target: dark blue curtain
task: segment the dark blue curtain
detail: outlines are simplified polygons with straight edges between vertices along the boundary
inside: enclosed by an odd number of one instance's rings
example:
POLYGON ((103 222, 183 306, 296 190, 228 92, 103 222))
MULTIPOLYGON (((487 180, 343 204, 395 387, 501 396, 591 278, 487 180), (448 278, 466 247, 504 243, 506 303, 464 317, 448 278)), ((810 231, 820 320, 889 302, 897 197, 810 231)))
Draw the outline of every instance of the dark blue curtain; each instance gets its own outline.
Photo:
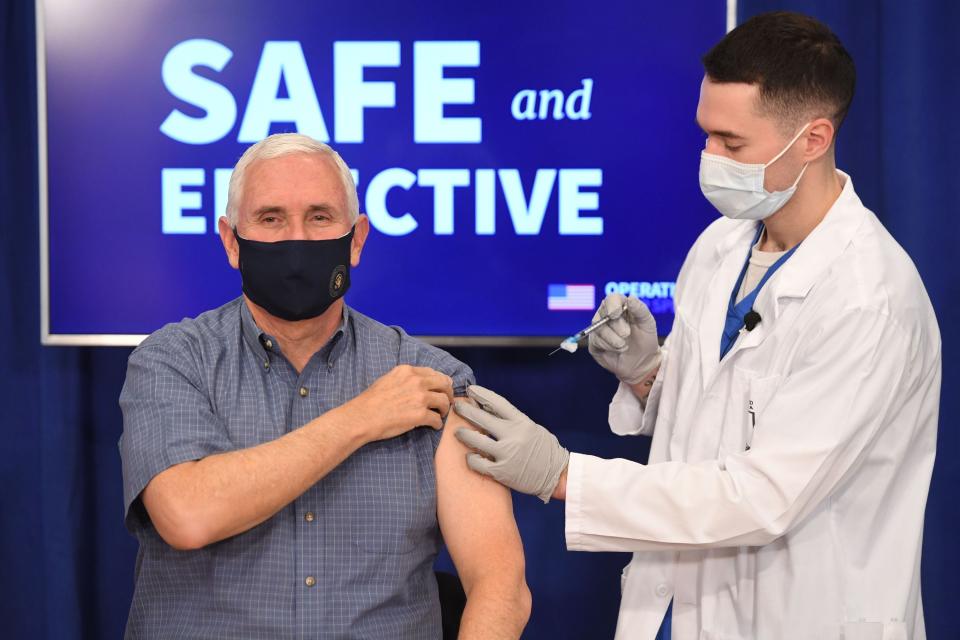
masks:
POLYGON ((956 426, 960 417, 960 346, 957 341, 960 318, 960 268, 957 257, 960 246, 960 127, 957 122, 960 94, 957 73, 960 66, 960 42, 956 35, 960 19, 960 4, 951 0, 921 0, 914 2, 867 0, 837 1, 826 0, 741 0, 739 22, 759 13, 782 9, 809 14, 829 24, 851 53, 857 66, 858 84, 852 108, 838 138, 838 166, 850 173, 864 205, 871 208, 915 261, 936 311, 943 341, 943 378, 938 451, 926 513, 922 574, 922 593, 929 637, 934 640, 960 638, 955 612, 960 594, 960 553, 956 544, 960 518, 960 435, 956 426))
POLYGON ((132 563, 137 546, 123 530, 117 440, 121 429, 116 400, 124 374, 126 353, 122 350, 56 349, 39 346, 39 250, 34 7, 32 1, 0 2, 0 523, 0 636, 7 638, 120 638, 131 594, 132 563))
MULTIPOLYGON (((0 602, 0 636, 7 638, 120 638, 130 600, 136 544, 123 529, 118 439, 122 425, 116 402, 123 379, 128 349, 45 348, 40 346, 34 14, 32 1, 0 1, 0 602)), ((960 103, 955 75, 960 61, 960 48, 953 36, 960 14, 954 3, 820 2, 750 2, 741 3, 742 17, 777 7, 804 11, 827 21, 847 44, 858 64, 860 81, 853 108, 841 136, 840 166, 852 174, 862 199, 875 210, 916 261, 938 313, 944 337, 944 389, 938 459, 927 514, 924 569, 924 600, 931 639, 958 637, 951 619, 955 599, 960 595, 960 554, 953 542, 958 521, 958 435, 953 426, 960 414, 956 391, 960 360, 953 329, 960 321, 960 269, 950 257, 960 242, 959 162, 954 155, 960 147, 955 116, 960 103)), ((552 426, 569 448, 606 457, 645 458, 645 439, 618 439, 605 432, 606 405, 615 385, 582 353, 548 360, 541 349, 456 349, 453 354, 471 364, 481 380, 507 394, 542 423, 552 426)), ((542 505, 534 498, 516 497, 516 511, 527 554, 529 581, 536 600, 527 638, 611 638, 619 597, 619 568, 628 561, 624 554, 585 554, 564 552, 562 504, 542 505)))

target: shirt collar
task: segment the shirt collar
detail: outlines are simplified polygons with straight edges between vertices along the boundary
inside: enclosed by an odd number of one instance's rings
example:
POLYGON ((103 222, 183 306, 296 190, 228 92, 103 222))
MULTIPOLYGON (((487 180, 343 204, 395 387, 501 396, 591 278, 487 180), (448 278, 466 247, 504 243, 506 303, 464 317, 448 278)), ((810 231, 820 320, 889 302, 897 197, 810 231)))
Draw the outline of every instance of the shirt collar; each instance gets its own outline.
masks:
MULTIPOLYGON (((262 331, 257 325, 244 298, 240 297, 240 304, 241 326, 244 339, 248 345, 260 359, 266 362, 269 358, 269 354, 277 355, 281 353, 278 341, 272 336, 262 331)), ((344 304, 340 322, 336 330, 328 341, 318 352, 331 367, 344 351, 351 338, 352 317, 350 307, 344 304)))

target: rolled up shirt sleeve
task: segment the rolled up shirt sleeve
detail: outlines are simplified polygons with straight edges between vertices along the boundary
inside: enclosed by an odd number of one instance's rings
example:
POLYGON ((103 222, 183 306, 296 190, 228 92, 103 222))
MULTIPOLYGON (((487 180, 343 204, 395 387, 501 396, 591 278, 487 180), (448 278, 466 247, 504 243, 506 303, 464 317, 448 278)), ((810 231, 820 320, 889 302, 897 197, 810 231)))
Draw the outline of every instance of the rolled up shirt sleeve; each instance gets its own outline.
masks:
POLYGON ((465 397, 467 387, 476 383, 474 374, 471 368, 443 350, 411 337, 402 329, 398 327, 394 327, 400 335, 401 340, 399 362, 410 362, 418 366, 431 368, 452 378, 454 395, 458 397, 465 397))

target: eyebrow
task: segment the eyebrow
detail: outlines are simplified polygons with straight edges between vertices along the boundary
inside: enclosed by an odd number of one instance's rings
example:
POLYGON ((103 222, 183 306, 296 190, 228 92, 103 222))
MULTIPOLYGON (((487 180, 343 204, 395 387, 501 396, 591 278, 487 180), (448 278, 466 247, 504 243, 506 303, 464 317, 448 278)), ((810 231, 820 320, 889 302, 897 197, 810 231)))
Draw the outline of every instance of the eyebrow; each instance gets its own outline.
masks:
MULTIPOLYGON (((268 214, 281 213, 286 213, 286 208, 278 205, 267 205, 259 207, 252 213, 255 218, 268 214)), ((337 211, 335 207, 326 203, 315 203, 308 206, 306 211, 307 213, 322 212, 334 215, 337 211)))
POLYGON ((742 135, 726 130, 718 130, 706 131, 700 123, 698 119, 695 119, 695 122, 698 127, 706 133, 719 137, 728 139, 741 140, 746 139, 742 135))
POLYGON ((308 213, 319 212, 323 212, 333 214, 335 215, 337 213, 337 209, 333 206, 324 202, 319 204, 312 204, 308 206, 307 211, 308 213))
POLYGON ((285 211, 284 207, 273 205, 269 205, 265 206, 262 206, 255 210, 252 214, 254 218, 258 218, 266 214, 277 213, 284 213, 285 211))

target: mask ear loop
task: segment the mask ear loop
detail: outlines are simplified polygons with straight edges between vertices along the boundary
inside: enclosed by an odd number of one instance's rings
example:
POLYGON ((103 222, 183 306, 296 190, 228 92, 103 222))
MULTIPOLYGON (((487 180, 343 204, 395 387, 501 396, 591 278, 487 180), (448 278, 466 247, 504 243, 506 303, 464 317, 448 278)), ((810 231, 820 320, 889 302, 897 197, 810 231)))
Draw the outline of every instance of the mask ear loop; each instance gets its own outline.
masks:
POLYGON ((345 237, 349 236, 355 232, 356 224, 355 222, 348 231, 335 239, 338 240, 345 238, 345 237))
POLYGON ((806 169, 809 165, 809 163, 805 163, 805 164, 797 178, 793 184, 788 189, 792 189, 796 188, 803 176, 806 170, 806 169))
POLYGON ((811 123, 807 123, 802 127, 785 147, 772 159, 764 165, 764 168, 767 168, 781 158, 795 143, 804 132, 811 123))
MULTIPOLYGON (((802 127, 784 149, 780 152, 772 159, 767 164, 763 165, 765 169, 781 158, 795 143, 812 123, 807 123, 802 127)), ((799 183, 809 165, 809 162, 807 162, 794 182, 787 190, 794 189, 799 183)))

